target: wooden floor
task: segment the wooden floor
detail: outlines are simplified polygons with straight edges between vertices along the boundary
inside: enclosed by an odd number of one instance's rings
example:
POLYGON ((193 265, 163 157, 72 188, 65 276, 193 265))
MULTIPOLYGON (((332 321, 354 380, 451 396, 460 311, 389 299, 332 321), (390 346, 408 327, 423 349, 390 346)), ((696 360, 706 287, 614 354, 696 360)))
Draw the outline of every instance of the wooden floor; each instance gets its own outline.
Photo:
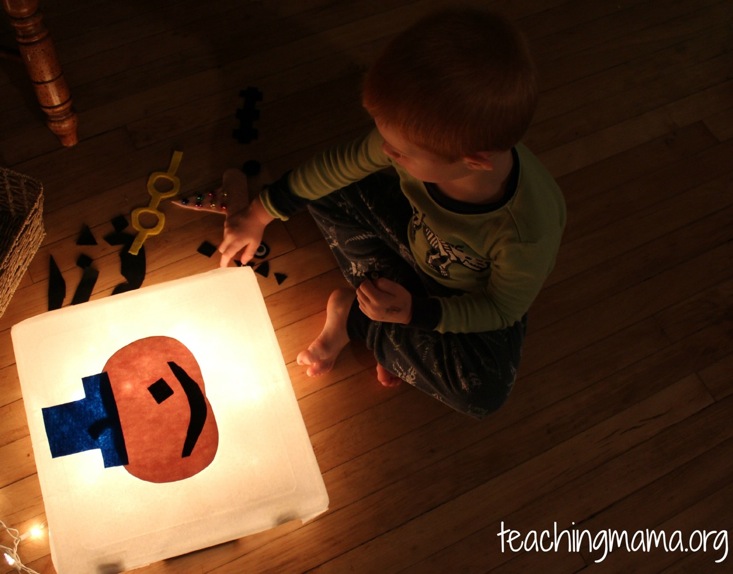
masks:
MULTIPOLYGON (((542 102, 526 141, 558 179, 566 195, 570 219, 557 266, 530 313, 530 328, 516 389, 505 407, 484 423, 465 419, 411 388, 384 389, 375 382, 373 359, 360 347, 348 347, 334 373, 311 381, 294 363, 295 355, 320 331, 327 294, 343 282, 326 247, 306 215, 268 229, 271 270, 289 276, 280 286, 272 276, 259 279, 330 497, 330 511, 305 526, 292 523, 230 543, 142 568, 139 573, 318 573, 649 572, 723 572, 733 561, 723 543, 733 531, 733 243, 733 4, 728 0, 496 0, 481 3, 503 9, 529 35, 542 74, 542 102), (598 535, 612 528, 629 534, 650 528, 697 542, 708 532, 707 552, 617 550, 607 557, 585 545, 577 551, 501 551, 501 524, 525 537, 558 526, 598 535)), ((46 0, 43 7, 79 113, 80 144, 64 150, 44 125, 21 67, 12 61, 0 61, 0 164, 44 181, 46 239, 0 322, 0 519, 22 531, 45 517, 10 340, 11 325, 46 310, 49 254, 56 259, 71 290, 81 277, 75 258, 88 253, 100 273, 93 299, 107 297, 121 280, 117 246, 78 247, 75 240, 84 223, 100 238, 111 230, 111 219, 148 202, 145 184, 149 173, 167 168, 173 149, 185 152, 179 173, 185 192, 213 187, 222 170, 253 158, 277 175, 324 146, 362 132, 370 123, 357 102, 360 75, 386 40, 414 18, 446 2, 439 0, 246 0, 176 1, 46 0), (241 88, 256 86, 264 93, 257 141, 242 145, 231 137, 241 88)), ((147 243, 149 285, 214 268, 218 263, 195 252, 201 241, 219 242, 222 220, 166 207, 167 230, 147 243)), ((41 573, 54 573, 46 539, 21 543, 22 560, 41 573)))

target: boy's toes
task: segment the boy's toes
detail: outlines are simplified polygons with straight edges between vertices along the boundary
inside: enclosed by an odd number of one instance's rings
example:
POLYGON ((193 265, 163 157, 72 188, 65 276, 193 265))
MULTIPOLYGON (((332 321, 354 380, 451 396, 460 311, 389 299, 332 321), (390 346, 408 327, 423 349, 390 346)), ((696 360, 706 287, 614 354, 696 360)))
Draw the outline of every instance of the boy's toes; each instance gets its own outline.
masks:
POLYGON ((400 378, 390 372, 381 365, 378 362, 376 367, 378 380, 382 386, 389 387, 394 387, 399 385, 402 381, 400 378))
POLYGON ((298 365, 307 367, 306 374, 310 377, 316 377, 324 374, 328 372, 333 368, 334 364, 333 358, 329 357, 324 358, 317 355, 311 347, 299 353, 296 359, 298 365))
POLYGON ((296 359, 296 363, 301 366, 308 366, 313 364, 317 361, 313 355, 310 350, 304 350, 298 354, 296 359))

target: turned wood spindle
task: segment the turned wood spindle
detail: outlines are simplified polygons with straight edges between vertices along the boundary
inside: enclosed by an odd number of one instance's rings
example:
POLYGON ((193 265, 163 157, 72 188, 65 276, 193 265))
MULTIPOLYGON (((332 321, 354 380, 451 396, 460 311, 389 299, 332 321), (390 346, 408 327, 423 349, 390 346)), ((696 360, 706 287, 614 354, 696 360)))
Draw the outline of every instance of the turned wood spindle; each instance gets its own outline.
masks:
POLYGON ((62 145, 67 147, 75 145, 78 141, 77 130, 77 117, 72 108, 72 100, 58 60, 53 42, 43 21, 38 0, 2 0, 3 8, 10 18, 10 23, 14 29, 19 51, 35 90, 41 108, 46 115, 48 128, 59 138, 62 145))

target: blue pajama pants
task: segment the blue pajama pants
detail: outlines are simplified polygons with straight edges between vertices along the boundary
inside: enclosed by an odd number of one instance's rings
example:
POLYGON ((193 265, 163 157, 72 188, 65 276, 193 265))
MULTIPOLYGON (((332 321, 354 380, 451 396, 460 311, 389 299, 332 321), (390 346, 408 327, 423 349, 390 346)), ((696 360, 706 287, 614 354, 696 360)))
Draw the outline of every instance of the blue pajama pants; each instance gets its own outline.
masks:
MULTIPOLYGON (((400 324, 372 321, 362 314, 355 303, 349 315, 348 328, 350 339, 363 341, 381 365, 405 381, 461 413, 480 419, 499 408, 506 400, 516 379, 526 327, 526 316, 507 329, 474 333, 441 333, 400 324)), ((309 204, 308 208, 330 247, 347 281, 355 288, 363 281, 376 275, 398 282, 415 296, 431 296, 448 297, 457 293, 436 282, 417 267, 409 247, 407 235, 412 210, 395 177, 385 173, 377 173, 309 204)))

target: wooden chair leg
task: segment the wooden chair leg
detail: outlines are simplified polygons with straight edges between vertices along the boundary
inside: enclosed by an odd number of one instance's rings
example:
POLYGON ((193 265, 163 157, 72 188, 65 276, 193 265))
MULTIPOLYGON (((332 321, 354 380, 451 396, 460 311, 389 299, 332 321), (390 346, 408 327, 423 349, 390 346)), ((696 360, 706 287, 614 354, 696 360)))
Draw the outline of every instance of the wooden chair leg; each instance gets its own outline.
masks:
POLYGON ((72 108, 72 102, 69 90, 61 69, 52 40, 44 24, 42 15, 39 11, 39 0, 2 0, 3 8, 10 18, 10 22, 14 29, 19 51, 35 90, 41 108, 46 115, 48 128, 60 139, 62 146, 74 146, 77 142, 77 117, 72 108))

